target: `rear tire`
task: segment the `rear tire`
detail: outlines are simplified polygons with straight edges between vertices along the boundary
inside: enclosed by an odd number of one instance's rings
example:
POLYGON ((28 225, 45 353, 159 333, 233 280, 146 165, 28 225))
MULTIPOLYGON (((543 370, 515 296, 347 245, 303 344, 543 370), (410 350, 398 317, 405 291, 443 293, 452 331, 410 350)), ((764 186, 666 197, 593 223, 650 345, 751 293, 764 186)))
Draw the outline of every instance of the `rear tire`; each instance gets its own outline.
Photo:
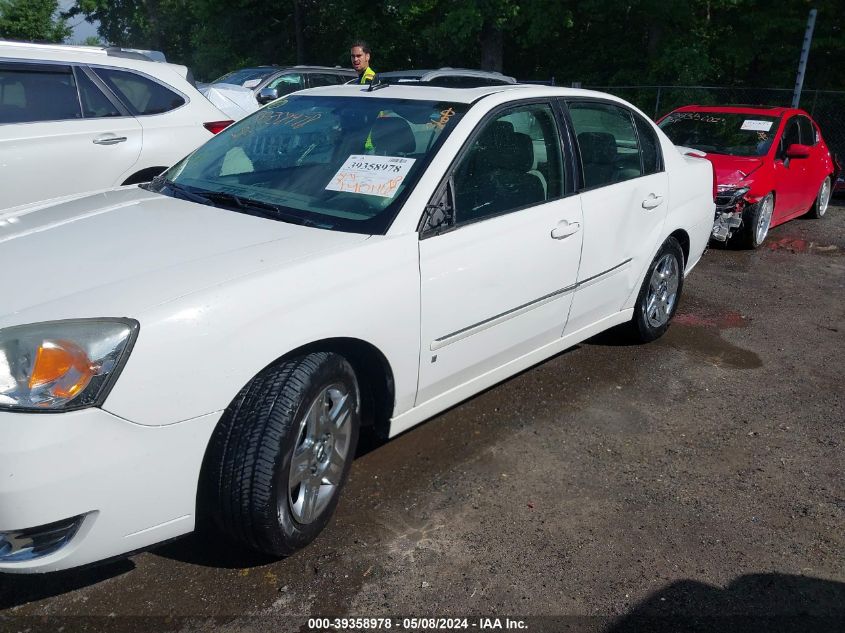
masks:
POLYGON ((821 184, 818 195, 807 214, 808 217, 816 219, 823 217, 828 207, 831 195, 831 179, 829 175, 821 184))
POLYGON ((756 203, 747 207, 743 214, 743 228, 739 236, 739 242, 744 248, 751 249, 756 249, 762 244, 766 237, 770 227, 774 206, 774 195, 770 192, 756 203))
POLYGON ((248 548, 277 557, 289 555, 313 541, 330 520, 351 466, 357 445, 360 422, 360 395, 354 370, 343 357, 333 353, 319 352, 285 361, 262 372, 246 385, 227 409, 214 435, 206 461, 208 471, 204 481, 210 512, 217 526, 229 538, 248 548))
POLYGON ((662 336, 668 328, 671 320, 674 315, 682 292, 684 279, 684 258, 683 251, 678 241, 673 237, 669 237, 661 247, 647 271, 635 304, 630 329, 635 340, 642 342, 650 342, 662 336))

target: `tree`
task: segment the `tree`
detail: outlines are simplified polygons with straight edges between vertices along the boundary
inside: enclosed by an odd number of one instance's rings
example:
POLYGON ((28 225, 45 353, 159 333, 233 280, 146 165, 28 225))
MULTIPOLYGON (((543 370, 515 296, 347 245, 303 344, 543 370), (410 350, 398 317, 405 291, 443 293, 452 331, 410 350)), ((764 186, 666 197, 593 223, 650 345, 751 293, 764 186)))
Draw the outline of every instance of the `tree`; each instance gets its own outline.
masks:
POLYGON ((58 0, 0 0, 0 37, 16 40, 58 42, 64 41, 71 33, 71 29, 61 17, 57 17, 58 13, 58 0))

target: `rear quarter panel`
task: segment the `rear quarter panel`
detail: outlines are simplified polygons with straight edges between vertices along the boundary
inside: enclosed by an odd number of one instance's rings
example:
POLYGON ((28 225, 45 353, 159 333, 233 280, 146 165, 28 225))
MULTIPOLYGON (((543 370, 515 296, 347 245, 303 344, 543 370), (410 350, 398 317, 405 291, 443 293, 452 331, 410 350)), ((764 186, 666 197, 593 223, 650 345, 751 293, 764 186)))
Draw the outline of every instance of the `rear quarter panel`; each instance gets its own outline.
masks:
POLYGON ((665 226, 665 233, 667 237, 679 229, 688 234, 690 245, 689 252, 685 266, 685 275, 695 266, 701 257, 708 243, 714 220, 715 208, 713 197, 713 171, 710 162, 706 158, 682 155, 666 137, 663 147, 665 164, 669 177, 669 209, 665 226))

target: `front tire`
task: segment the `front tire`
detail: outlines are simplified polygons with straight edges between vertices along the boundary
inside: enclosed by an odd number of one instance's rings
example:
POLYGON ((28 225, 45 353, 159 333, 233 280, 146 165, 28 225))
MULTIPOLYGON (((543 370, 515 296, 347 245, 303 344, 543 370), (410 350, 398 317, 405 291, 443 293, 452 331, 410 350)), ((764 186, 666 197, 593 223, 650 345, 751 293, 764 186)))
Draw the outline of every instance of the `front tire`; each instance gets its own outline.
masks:
POLYGON ((641 342, 651 342, 664 334, 677 308, 683 287, 684 255, 679 242, 673 237, 669 237, 663 244, 649 267, 644 279, 634 307, 634 313, 631 323, 631 328, 634 338, 641 342))
POLYGON ((762 244, 766 237, 770 227, 774 206, 774 195, 770 192, 766 196, 756 203, 747 207, 743 215, 743 222, 744 226, 740 236, 740 242, 743 247, 750 249, 756 249, 762 244))
POLYGON ((823 182, 820 187, 818 195, 807 214, 808 217, 816 219, 823 217, 827 209, 831 195, 831 179, 829 175, 823 182))
POLYGON ((220 530, 231 539, 248 548, 277 557, 289 555, 314 540, 331 518, 351 466, 357 445, 360 422, 360 394, 354 370, 344 358, 334 353, 319 352, 288 360, 266 369, 246 385, 227 409, 214 435, 207 459, 208 476, 205 482, 210 499, 209 510, 220 530))

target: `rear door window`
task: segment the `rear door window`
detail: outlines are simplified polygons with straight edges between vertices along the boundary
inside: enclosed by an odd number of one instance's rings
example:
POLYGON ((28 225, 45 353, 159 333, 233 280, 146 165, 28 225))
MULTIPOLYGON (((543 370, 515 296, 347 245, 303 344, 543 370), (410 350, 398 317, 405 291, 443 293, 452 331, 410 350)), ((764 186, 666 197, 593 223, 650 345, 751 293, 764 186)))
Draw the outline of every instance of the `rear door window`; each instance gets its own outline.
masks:
POLYGON ((89 78, 82 69, 77 68, 76 77, 78 83, 84 118, 91 118, 116 117, 123 115, 120 111, 93 80, 89 78))
POLYGON ((568 106, 581 157, 585 188, 592 188, 632 179, 643 175, 637 133, 629 110, 612 104, 593 102, 569 102, 568 106))
POLYGON ((641 117, 634 114, 634 119, 636 124, 642 158, 643 170, 644 175, 646 175, 662 171, 663 167, 660 146, 656 133, 652 125, 647 122, 641 117))
POLYGON ((131 72, 105 68, 94 68, 93 70, 122 101, 135 116, 159 114, 173 110, 185 104, 185 98, 175 92, 152 80, 139 74, 131 72))
POLYGON ((5 64, 0 64, 0 124, 69 120, 83 118, 74 75, 70 66, 31 64, 5 64))

